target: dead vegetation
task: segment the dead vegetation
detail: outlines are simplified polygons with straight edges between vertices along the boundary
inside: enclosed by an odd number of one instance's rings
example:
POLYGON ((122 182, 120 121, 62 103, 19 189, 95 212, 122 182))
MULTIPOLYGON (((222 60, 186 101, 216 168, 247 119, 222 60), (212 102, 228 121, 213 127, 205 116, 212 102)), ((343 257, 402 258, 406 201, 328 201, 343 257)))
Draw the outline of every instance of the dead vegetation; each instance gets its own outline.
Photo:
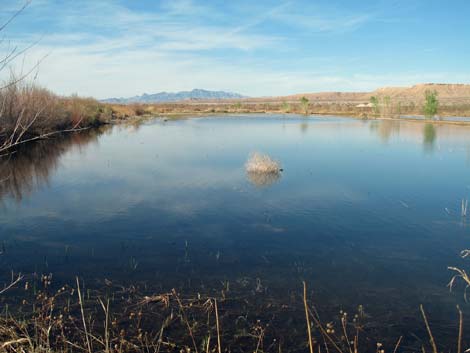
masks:
POLYGON ((279 163, 267 155, 262 154, 257 152, 255 152, 250 155, 245 165, 246 173, 272 174, 276 174, 280 173, 281 169, 279 163))
POLYGON ((3 304, 3 311, 0 317, 0 352, 85 352, 89 353, 98 352, 108 353, 135 352, 141 353, 174 352, 216 353, 229 352, 324 352, 339 353, 420 351, 426 353, 451 352, 462 353, 466 343, 463 338, 463 315, 459 308, 459 324, 455 334, 455 347, 442 347, 433 334, 430 321, 421 305, 420 309, 423 321, 423 332, 428 338, 423 337, 410 346, 409 337, 402 336, 387 338, 383 341, 371 338, 364 309, 361 305, 352 313, 341 310, 337 316, 328 321, 322 320, 305 282, 302 290, 292 292, 290 300, 283 303, 274 302, 258 293, 248 297, 242 296, 225 288, 220 291, 214 290, 212 294, 185 295, 174 289, 165 293, 142 295, 137 287, 132 286, 127 288, 109 283, 101 290, 91 290, 82 279, 77 278, 75 284, 54 289, 51 274, 32 277, 13 277, 8 289, 15 300, 11 307, 5 306, 8 298, 4 292, 0 299, 3 304))
MULTIPOLYGON (((25 69, 22 64, 20 73, 15 74, 13 69, 15 62, 28 55, 28 51, 35 43, 26 46, 22 48, 7 41, 4 34, 5 29, 27 8, 31 1, 24 1, 23 5, 7 19, 4 23, 0 23, 0 33, 4 36, 0 40, 0 48, 3 55, 0 59, 0 74, 5 77, 4 73, 10 71, 10 78, 0 83, 0 155, 9 154, 16 147, 27 142, 51 137, 52 135, 80 130, 106 123, 115 118, 120 117, 118 112, 113 111, 111 107, 103 104, 92 98, 81 98, 77 96, 61 97, 36 84, 36 79, 40 66, 41 60, 31 67, 25 69)), ((139 112, 137 107, 134 111, 136 116, 139 112)))
POLYGON ((272 184, 280 178, 280 174, 282 170, 279 163, 267 155, 262 154, 257 152, 253 152, 249 157, 245 165, 246 173, 249 181, 256 186, 266 186, 272 184))
POLYGON ((110 108, 90 98, 80 98, 75 96, 67 98, 58 96, 45 89, 23 82, 17 82, 0 91, 0 153, 4 152, 26 142, 46 138, 58 133, 80 130, 86 128, 103 124, 110 121, 113 113, 110 108))
MULTIPOLYGON (((112 104, 108 105, 117 116, 122 118, 145 115, 161 116, 227 114, 296 114, 303 115, 306 111, 311 115, 329 115, 348 116, 364 118, 389 117, 398 117, 402 115, 418 116, 423 114, 423 103, 406 102, 392 99, 385 104, 380 103, 379 111, 375 112, 373 107, 353 102, 334 101, 328 102, 319 102, 311 101, 307 104, 302 105, 301 101, 269 101, 265 102, 247 101, 233 102, 229 101, 209 102, 186 102, 172 103, 121 105, 112 104)), ((439 109, 439 115, 446 117, 470 117, 470 98, 469 102, 451 103, 442 100, 439 109)))

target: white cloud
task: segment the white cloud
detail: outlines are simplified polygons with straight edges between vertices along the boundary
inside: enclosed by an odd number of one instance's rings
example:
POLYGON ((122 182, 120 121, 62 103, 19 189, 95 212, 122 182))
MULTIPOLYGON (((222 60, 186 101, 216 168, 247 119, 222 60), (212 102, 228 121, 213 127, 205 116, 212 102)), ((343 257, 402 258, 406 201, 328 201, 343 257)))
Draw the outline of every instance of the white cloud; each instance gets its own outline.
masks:
MULTIPOLYGON (((78 0, 66 5, 52 5, 51 1, 41 0, 41 7, 36 0, 20 20, 27 24, 35 21, 50 22, 46 33, 36 31, 8 33, 20 47, 44 37, 40 43, 28 52, 25 62, 26 67, 30 67, 47 55, 39 70, 39 83, 61 94, 77 93, 102 98, 116 96, 131 96, 145 92, 188 90, 194 88, 230 90, 253 96, 290 94, 300 92, 334 90, 369 90, 384 85, 402 85, 425 81, 442 81, 455 79, 449 74, 416 74, 362 75, 352 73, 350 58, 330 58, 326 52, 322 61, 311 53, 286 59, 293 39, 287 35, 261 30, 263 25, 295 27, 294 33, 342 34, 346 31, 353 31, 374 18, 374 14, 365 12, 350 13, 334 9, 326 10, 313 7, 299 8, 289 1, 263 10, 260 5, 240 11, 247 16, 225 14, 205 3, 183 0, 168 0, 157 9, 145 12, 131 9, 113 1, 96 1, 78 0), (315 63, 316 70, 309 69, 315 63)), ((460 76, 454 80, 462 82, 464 78, 460 76)))
POLYGON ((268 68, 264 69, 247 63, 243 65, 231 64, 195 53, 191 54, 183 53, 179 54, 149 50, 145 48, 113 53, 95 51, 95 44, 90 48, 82 47, 60 48, 36 47, 30 53, 26 65, 30 65, 49 52, 48 58, 41 64, 38 81, 54 91, 66 94, 77 93, 81 95, 89 95, 101 98, 116 96, 130 96, 147 92, 188 90, 197 87, 221 90, 231 90, 252 96, 275 95, 283 95, 306 92, 332 90, 370 90, 386 85, 409 85, 420 82, 469 81, 470 77, 456 76, 445 72, 426 74, 407 73, 400 75, 393 74, 383 75, 355 74, 349 75, 344 72, 325 74, 320 71, 314 72, 306 70, 294 71, 274 72, 268 68))

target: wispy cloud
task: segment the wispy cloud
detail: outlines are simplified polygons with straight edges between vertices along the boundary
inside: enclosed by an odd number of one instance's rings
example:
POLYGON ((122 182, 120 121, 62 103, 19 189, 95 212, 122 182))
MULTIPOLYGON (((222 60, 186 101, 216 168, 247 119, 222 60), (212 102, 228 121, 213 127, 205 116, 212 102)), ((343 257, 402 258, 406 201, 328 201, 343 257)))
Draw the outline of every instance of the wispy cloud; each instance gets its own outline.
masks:
MULTIPOLYGON (((387 70, 392 70, 393 62, 380 56, 381 51, 402 57, 401 66, 411 57, 393 53, 390 40, 386 46, 380 47, 380 41, 373 49, 369 44, 371 40, 377 40, 377 28, 396 25, 396 21, 410 24, 409 19, 391 14, 403 12, 399 0, 388 6, 376 5, 376 1, 366 1, 354 7, 335 6, 325 0, 316 2, 296 0, 277 2, 269 0, 229 3, 188 0, 174 0, 134 2, 129 0, 111 1, 78 0, 67 2, 56 0, 33 0, 32 4, 4 34, 13 43, 23 47, 42 38, 39 44, 29 51, 25 61, 25 65, 33 65, 48 53, 47 59, 40 65, 39 82, 62 94, 76 93, 99 97, 135 95, 147 91, 192 89, 196 87, 231 90, 250 95, 276 95, 319 90, 359 90, 372 89, 384 84, 406 84, 424 81, 458 79, 457 75, 442 68, 431 70, 415 70, 410 58, 408 67, 391 71, 383 75, 375 75, 379 64, 389 63, 387 70), (373 28, 366 32, 363 28, 373 28)), ((0 20, 16 9, 22 0, 6 0, 5 6, 0 11, 0 20)), ((426 42, 420 40, 414 56, 425 55, 426 42)), ((436 52, 440 47, 435 43, 436 52)))
POLYGON ((341 11, 335 8, 329 7, 323 7, 313 4, 301 6, 292 1, 284 4, 283 11, 276 11, 271 14, 272 19, 293 27, 299 28, 313 32, 342 32, 354 30, 372 20, 375 15, 373 12, 355 11, 341 11))

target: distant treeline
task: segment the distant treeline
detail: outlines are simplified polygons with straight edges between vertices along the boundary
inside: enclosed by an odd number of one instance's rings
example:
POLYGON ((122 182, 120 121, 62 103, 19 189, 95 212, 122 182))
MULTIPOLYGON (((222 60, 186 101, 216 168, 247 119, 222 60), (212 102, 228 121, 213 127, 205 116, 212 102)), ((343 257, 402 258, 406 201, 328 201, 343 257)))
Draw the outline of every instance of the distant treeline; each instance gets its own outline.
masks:
POLYGON ((234 113, 282 113, 305 114, 344 115, 366 118, 385 117, 394 117, 402 115, 451 116, 470 116, 470 102, 439 102, 436 92, 427 92, 421 103, 399 101, 386 97, 372 97, 368 103, 348 102, 311 102, 303 96, 297 101, 275 101, 261 102, 250 100, 207 102, 189 102, 127 105, 102 103, 92 98, 83 98, 76 96, 65 97, 56 95, 48 90, 13 78, 0 89, 0 154, 3 154, 14 147, 27 141, 48 137, 52 134, 68 131, 73 131, 109 123, 112 121, 147 115, 234 113))
POLYGON ((305 114, 344 115, 369 118, 380 117, 393 117, 404 115, 470 116, 470 102, 454 103, 438 102, 435 107, 431 106, 437 102, 430 101, 431 110, 425 110, 427 104, 424 96, 422 103, 416 103, 412 101, 405 102, 384 97, 377 97, 377 103, 370 102, 360 104, 356 102, 312 102, 305 98, 297 101, 270 101, 264 102, 248 101, 193 102, 185 102, 150 104, 134 105, 110 105, 113 111, 120 116, 144 115, 185 114, 240 113, 282 113, 305 114))

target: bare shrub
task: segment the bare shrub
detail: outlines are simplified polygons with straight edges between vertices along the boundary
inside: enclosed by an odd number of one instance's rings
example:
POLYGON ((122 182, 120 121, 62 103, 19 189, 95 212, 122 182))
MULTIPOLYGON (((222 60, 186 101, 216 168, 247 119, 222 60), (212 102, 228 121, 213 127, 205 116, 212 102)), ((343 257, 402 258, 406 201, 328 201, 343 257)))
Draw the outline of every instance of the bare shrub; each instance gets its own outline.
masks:
POLYGON ((14 76, 11 80, 12 84, 0 91, 0 140, 3 146, 0 147, 8 147, 14 145, 28 136, 40 134, 48 130, 49 126, 54 125, 54 127, 64 125, 65 117, 60 108, 60 103, 57 97, 47 90, 28 84, 21 82, 15 82, 14 76))
POLYGON ((282 170, 279 163, 268 156, 256 152, 251 154, 245 165, 248 180, 254 185, 259 187, 264 186, 270 185, 277 181, 280 177, 280 173, 282 170))
POLYGON ((113 110, 109 107, 92 98, 82 98, 74 96, 68 98, 57 96, 48 90, 23 81, 18 81, 12 76, 7 87, 0 91, 0 152, 7 150, 30 139, 36 139, 49 136, 48 134, 74 130, 93 126, 97 126, 107 122, 113 117, 113 110))
POLYGON ((67 98, 60 98, 65 109, 66 114, 69 127, 74 126, 76 127, 81 126, 95 126, 100 125, 108 121, 112 118, 113 112, 110 107, 99 102, 93 98, 84 98, 74 95, 67 98))
POLYGON ((273 174, 277 174, 281 172, 280 164, 276 161, 272 159, 267 155, 264 155, 257 152, 253 152, 250 156, 248 160, 245 165, 245 168, 248 173, 273 174))
MULTIPOLYGON (((81 128, 99 125, 110 120, 114 114, 110 107, 100 103, 92 98, 81 98, 74 96, 67 98, 61 97, 35 84, 35 78, 29 77, 39 66, 41 59, 33 68, 17 75, 11 74, 10 79, 0 83, 0 154, 28 141, 49 137, 52 134, 68 131, 75 131, 81 128)), ((34 44, 21 50, 14 46, 12 48, 8 45, 6 52, 0 59, 0 73, 8 68, 18 57, 26 54, 34 44)), ((24 5, 0 26, 0 33, 30 4, 30 0, 25 0, 24 5)), ((0 45, 6 43, 4 39, 0 39, 0 45)))

